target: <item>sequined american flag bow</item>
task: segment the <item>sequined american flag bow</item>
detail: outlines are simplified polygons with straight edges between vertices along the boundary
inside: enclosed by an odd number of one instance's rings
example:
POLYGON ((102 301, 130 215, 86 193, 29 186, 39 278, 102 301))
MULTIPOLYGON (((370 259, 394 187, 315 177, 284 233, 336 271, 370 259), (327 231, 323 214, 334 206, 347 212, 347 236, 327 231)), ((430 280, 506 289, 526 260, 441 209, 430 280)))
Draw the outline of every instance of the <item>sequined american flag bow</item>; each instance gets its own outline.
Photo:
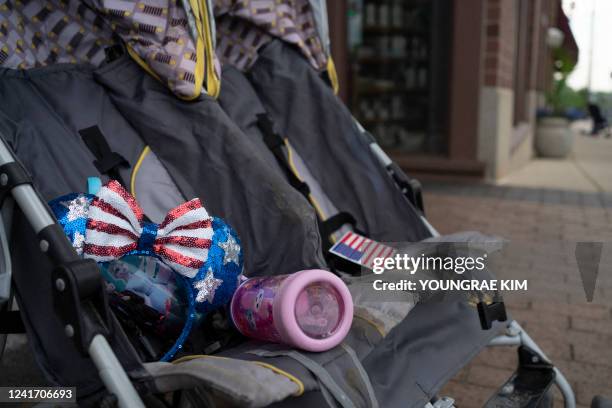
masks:
POLYGON ((179 273, 192 279, 207 260, 213 234, 211 218, 198 199, 194 199, 179 206, 169 212, 161 224, 145 222, 143 212, 133 196, 128 193, 117 181, 111 181, 100 189, 89 208, 83 252, 84 256, 99 262, 106 262, 131 254, 154 254, 179 273))

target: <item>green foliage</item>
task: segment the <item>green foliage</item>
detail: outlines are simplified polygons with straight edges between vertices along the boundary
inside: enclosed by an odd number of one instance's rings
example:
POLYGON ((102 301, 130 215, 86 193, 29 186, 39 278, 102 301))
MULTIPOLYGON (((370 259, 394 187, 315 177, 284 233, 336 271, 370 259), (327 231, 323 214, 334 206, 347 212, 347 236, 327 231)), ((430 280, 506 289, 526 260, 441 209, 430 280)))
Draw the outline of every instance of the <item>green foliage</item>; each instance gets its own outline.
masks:
POLYGON ((573 71, 577 63, 569 52, 564 48, 560 47, 553 50, 552 54, 554 62, 555 70, 560 73, 566 77, 573 71))
POLYGON ((575 90, 568 86, 566 82, 561 84, 561 80, 555 81, 555 82, 554 88, 558 88, 557 92, 557 100, 555 101, 556 107, 556 111, 562 113, 566 112, 569 108, 584 109, 586 108, 588 101, 588 89, 575 90))
POLYGON ((553 116, 565 116, 565 113, 568 108, 585 108, 588 98, 588 90, 575 91, 567 85, 567 79, 575 67, 576 63, 566 49, 560 47, 553 51, 555 74, 553 86, 550 92, 546 95, 548 104, 552 111, 553 116))

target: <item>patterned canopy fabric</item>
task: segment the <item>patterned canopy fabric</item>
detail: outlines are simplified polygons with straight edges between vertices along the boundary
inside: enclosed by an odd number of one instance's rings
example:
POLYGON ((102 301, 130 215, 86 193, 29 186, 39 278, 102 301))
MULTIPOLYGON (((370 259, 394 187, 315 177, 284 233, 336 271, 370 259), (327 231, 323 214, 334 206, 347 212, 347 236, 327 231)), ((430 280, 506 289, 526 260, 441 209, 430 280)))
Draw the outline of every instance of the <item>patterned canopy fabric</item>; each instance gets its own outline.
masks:
POLYGON ((279 38, 291 44, 296 45, 312 66, 319 71, 326 70, 328 58, 318 33, 312 7, 308 0, 215 0, 214 8, 217 24, 217 54, 221 61, 234 66, 244 71, 249 69, 257 59, 259 49, 274 38, 279 38))
POLYGON ((47 2, 32 0, 3 0, 0 4, 0 66, 17 69, 26 69, 60 63, 79 63, 88 62, 98 66, 104 59, 104 47, 112 44, 112 31, 100 16, 83 3, 76 0, 67 0, 59 2, 47 2))
POLYGON ((121 40, 132 57, 148 72, 170 88, 179 98, 190 99, 198 97, 202 91, 217 97, 220 85, 220 61, 247 71, 257 59, 259 49, 274 38, 278 38, 296 46, 314 69, 324 71, 328 66, 329 59, 318 30, 313 8, 309 0, 214 0, 214 18, 208 0, 0 0, 0 66, 15 69, 27 69, 62 63, 88 63, 98 67, 105 59, 105 48, 121 40), (216 39, 213 32, 216 18, 216 39))
POLYGON ((96 66, 104 61, 104 48, 116 42, 114 35, 122 39, 133 58, 150 73, 168 86, 179 97, 191 99, 199 95, 204 84, 209 94, 217 95, 218 89, 219 68, 214 51, 210 18, 207 3, 194 1, 197 11, 186 1, 182 3, 175 0, 47 0, 0 0, 0 17, 0 66, 17 69, 26 69, 60 63, 90 63, 96 66))

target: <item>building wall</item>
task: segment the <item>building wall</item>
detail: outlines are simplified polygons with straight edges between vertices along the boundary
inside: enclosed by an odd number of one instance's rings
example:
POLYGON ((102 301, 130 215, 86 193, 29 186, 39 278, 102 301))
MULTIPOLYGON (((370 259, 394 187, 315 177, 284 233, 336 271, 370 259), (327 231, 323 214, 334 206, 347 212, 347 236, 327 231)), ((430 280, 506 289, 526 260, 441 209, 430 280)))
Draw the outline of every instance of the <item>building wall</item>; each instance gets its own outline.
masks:
POLYGON ((543 105, 545 92, 550 86, 552 75, 550 51, 546 44, 546 32, 556 19, 556 12, 559 0, 454 0, 454 20, 450 109, 451 115, 449 138, 449 159, 472 159, 484 163, 484 176, 489 179, 499 179, 528 162, 534 155, 534 137, 537 125, 536 120, 537 109, 543 105))
POLYGON ((485 33, 485 38, 486 46, 484 54, 485 67, 484 74, 485 75, 484 82, 485 87, 512 88, 513 84, 515 51, 515 23, 517 8, 517 0, 485 0, 485 6, 484 23, 486 28, 485 33))
POLYGON ((484 35, 486 45, 483 53, 484 79, 480 94, 478 149, 478 158, 486 163, 486 177, 490 179, 498 179, 527 163, 534 156, 533 141, 537 126, 536 113, 543 100, 543 94, 551 82, 552 72, 549 49, 546 45, 546 33, 549 26, 557 20, 555 12, 559 0, 483 0, 485 10, 483 24, 485 28, 484 35))
POLYGON ((482 69, 481 56, 484 45, 483 38, 483 27, 478 22, 483 19, 484 13, 483 0, 453 0, 453 26, 451 52, 450 109, 450 123, 448 136, 449 158, 456 160, 476 160, 478 152, 478 142, 477 137, 480 100, 480 91, 482 84, 482 69))
POLYGON ((479 117, 478 158, 486 163, 486 177, 494 179, 501 177, 506 174, 509 168, 511 140, 513 130, 514 100, 514 92, 513 88, 516 51, 516 17, 518 0, 485 0, 484 24, 485 28, 484 34, 486 46, 483 54, 484 64, 484 82, 480 92, 481 99, 479 117))
MULTIPOLYGON (((544 104, 544 92, 550 88, 552 76, 552 64, 550 52, 546 44, 546 34, 549 27, 555 24, 560 0, 450 0, 448 5, 452 10, 452 31, 448 93, 448 138, 446 155, 437 156, 393 157, 402 163, 409 172, 429 171, 484 175, 488 179, 498 179, 528 162, 534 154, 533 141, 536 128, 536 110, 544 104)), ((351 85, 346 36, 347 0, 328 0, 333 53, 342 83, 341 95, 345 101, 351 85)))

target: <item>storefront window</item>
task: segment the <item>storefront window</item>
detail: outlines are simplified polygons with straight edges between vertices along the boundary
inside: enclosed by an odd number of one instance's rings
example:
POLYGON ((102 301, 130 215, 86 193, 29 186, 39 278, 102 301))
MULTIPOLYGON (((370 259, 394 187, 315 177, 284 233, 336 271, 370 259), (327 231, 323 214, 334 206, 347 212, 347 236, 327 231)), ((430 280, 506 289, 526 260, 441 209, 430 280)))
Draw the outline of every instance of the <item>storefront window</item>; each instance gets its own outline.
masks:
POLYGON ((402 152, 417 152, 440 153, 445 149, 444 137, 448 94, 447 78, 449 74, 448 63, 444 67, 436 65, 448 60, 448 26, 441 26, 433 20, 442 20, 441 15, 450 16, 450 7, 447 0, 418 1, 394 0, 352 0, 349 4, 349 44, 352 62, 352 109, 364 127, 374 134, 381 145, 385 148, 402 152))

